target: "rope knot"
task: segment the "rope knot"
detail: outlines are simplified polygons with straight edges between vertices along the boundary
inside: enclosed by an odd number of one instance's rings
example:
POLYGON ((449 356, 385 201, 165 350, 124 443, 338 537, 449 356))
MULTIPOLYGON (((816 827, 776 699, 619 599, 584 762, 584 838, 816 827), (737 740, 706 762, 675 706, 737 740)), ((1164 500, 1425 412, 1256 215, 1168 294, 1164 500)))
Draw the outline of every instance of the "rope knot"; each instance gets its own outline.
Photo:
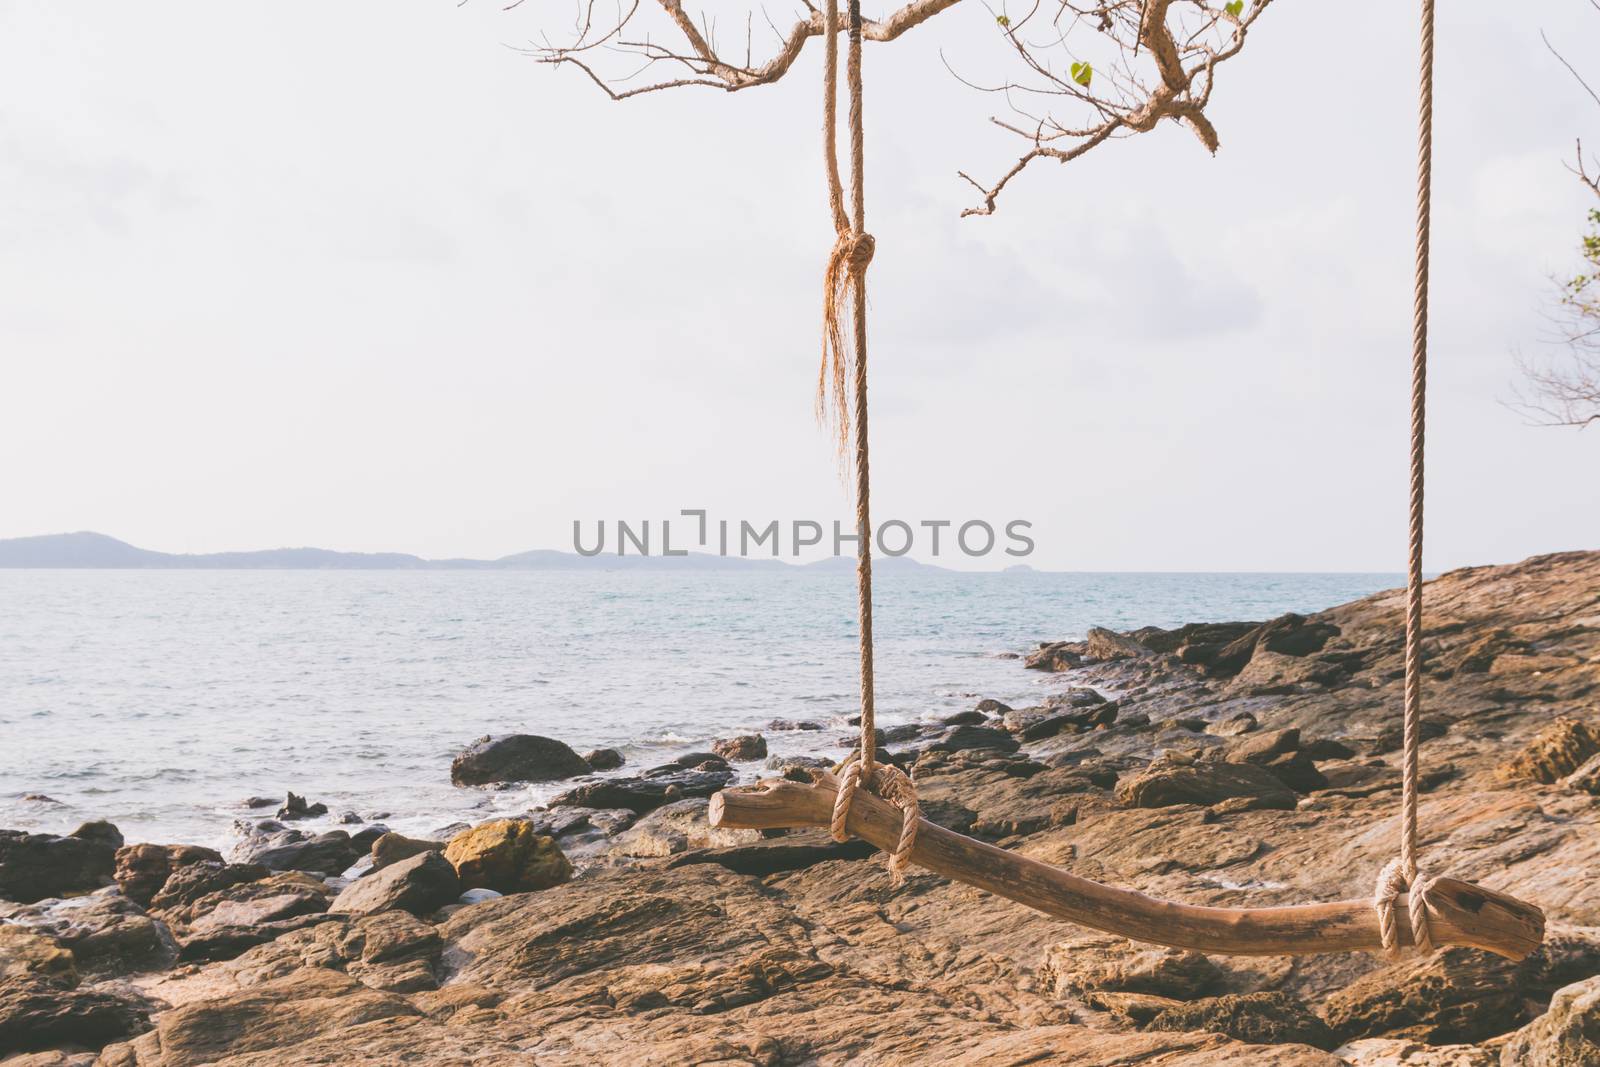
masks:
POLYGON ((893 887, 903 885, 917 834, 920 812, 914 784, 908 775, 893 765, 875 763, 869 775, 863 775, 859 752, 851 755, 838 771, 838 785, 829 832, 835 841, 844 842, 849 836, 846 825, 851 804, 865 777, 868 790, 902 810, 901 832, 887 863, 893 887))
POLYGON ((871 233, 849 231, 840 235, 839 242, 842 247, 841 251, 849 272, 853 276, 858 278, 864 275, 875 253, 875 239, 871 233))
POLYGON ((1373 905, 1378 914, 1381 941, 1385 952, 1395 957, 1401 954, 1396 923, 1395 904, 1401 893, 1408 893, 1408 921, 1412 936, 1413 947, 1423 955, 1435 950, 1427 913, 1427 896, 1434 880, 1418 878, 1414 871, 1408 876, 1401 859, 1390 860, 1379 873, 1373 899, 1373 905))

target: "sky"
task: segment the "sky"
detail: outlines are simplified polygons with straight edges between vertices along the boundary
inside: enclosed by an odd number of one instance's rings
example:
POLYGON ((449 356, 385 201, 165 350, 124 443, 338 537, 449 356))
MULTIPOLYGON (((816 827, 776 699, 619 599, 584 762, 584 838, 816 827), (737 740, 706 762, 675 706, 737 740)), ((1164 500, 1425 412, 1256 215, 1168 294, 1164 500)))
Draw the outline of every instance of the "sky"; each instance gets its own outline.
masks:
MULTIPOLYGON (((92 528, 159 551, 198 552, 297 545, 480 558, 571 545, 573 521, 658 520, 701 507, 715 520, 847 520, 852 505, 813 412, 822 265, 832 238, 821 167, 818 47, 778 85, 736 94, 688 88, 613 104, 575 71, 538 66, 517 47, 570 23, 568 5, 428 4, 0 3, 0 538, 92 528)), ((866 57, 868 212, 878 251, 870 273, 873 509, 877 519, 1030 522, 1036 568, 1072 570, 1401 570, 1404 564, 1415 112, 1415 15, 1409 5, 1278 2, 1220 77, 1209 111, 1223 142, 1215 158, 1175 124, 1018 178, 992 218, 959 218, 974 197, 956 171, 991 177, 1011 165, 1019 146, 987 120, 1005 104, 958 81, 997 72, 993 14, 969 1, 866 57)), ((1600 111, 1540 42, 1541 30, 1600 84, 1600 18, 1585 0, 1445 5, 1439 10, 1426 567, 1436 570, 1600 545, 1600 433, 1532 427, 1507 407, 1518 354, 1540 350, 1556 276, 1574 270, 1587 193, 1563 167, 1581 134, 1600 144, 1600 111)), ((944 564, 995 568, 1015 560, 955 558, 944 564)))

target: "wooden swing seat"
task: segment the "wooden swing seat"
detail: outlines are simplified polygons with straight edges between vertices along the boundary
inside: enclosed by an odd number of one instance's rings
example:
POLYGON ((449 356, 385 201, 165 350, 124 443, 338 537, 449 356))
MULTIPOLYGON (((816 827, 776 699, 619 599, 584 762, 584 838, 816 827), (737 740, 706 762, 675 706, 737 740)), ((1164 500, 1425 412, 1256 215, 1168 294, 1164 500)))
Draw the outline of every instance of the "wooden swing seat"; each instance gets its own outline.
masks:
MULTIPOLYGON (((1219 955, 1277 955, 1382 950, 1379 924, 1370 899, 1266 908, 1218 908, 1161 900, 1134 891, 1107 886, 921 820, 909 859, 918 866, 1065 920, 1130 939, 1219 955)), ((1539 946, 1543 938, 1544 914, 1536 905, 1456 879, 1436 878, 1425 889, 1429 926, 1435 945, 1479 948, 1518 961, 1539 946)), ((830 825, 838 779, 824 772, 811 784, 776 779, 722 791, 710 799, 709 820, 713 826, 734 829, 772 829, 830 825)), ((902 811, 862 788, 850 804, 846 827, 851 834, 889 852, 901 835, 902 811)), ((1400 946, 1413 945, 1409 925, 1396 923, 1400 946)))

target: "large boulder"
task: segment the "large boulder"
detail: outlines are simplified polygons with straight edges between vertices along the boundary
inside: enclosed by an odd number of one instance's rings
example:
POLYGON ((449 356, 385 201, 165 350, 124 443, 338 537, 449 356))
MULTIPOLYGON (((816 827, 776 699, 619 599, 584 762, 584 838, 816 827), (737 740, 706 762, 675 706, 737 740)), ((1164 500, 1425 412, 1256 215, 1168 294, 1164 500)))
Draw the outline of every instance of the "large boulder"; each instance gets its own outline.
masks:
POLYGON ((121 847, 115 854, 114 879, 128 897, 142 905, 148 906, 174 870, 190 864, 205 861, 221 863, 223 857, 214 850, 200 846, 186 845, 167 845, 143 843, 121 847))
POLYGON ((675 767, 659 773, 647 772, 645 776, 611 778, 580 785, 551 799, 548 804, 552 809, 565 806, 606 809, 626 809, 637 815, 643 815, 673 801, 689 797, 708 797, 733 782, 735 776, 731 770, 693 770, 675 767))
POLYGON ((1113 797, 1126 808, 1154 808, 1180 804, 1212 805, 1233 798, 1247 798, 1251 807, 1292 811, 1297 805, 1296 794, 1269 770, 1251 764, 1204 761, 1187 761, 1171 755, 1154 762, 1142 772, 1118 779, 1113 797))
POLYGON ((353 865, 362 855, 364 848, 357 846, 349 833, 343 830, 333 830, 314 835, 299 830, 284 828, 278 822, 266 821, 255 826, 240 843, 231 850, 229 858, 238 863, 257 863, 275 871, 301 871, 332 875, 339 875, 353 865))
POLYGON ((1511 1036, 1501 1048, 1500 1063, 1505 1067, 1593 1067, 1600 1062, 1600 975, 1562 988, 1556 992, 1546 1012, 1511 1036))
POLYGON ((456 756, 451 765, 451 780, 455 785, 474 786, 505 782, 538 782, 559 780, 590 773, 591 766, 570 747, 557 739, 527 734, 513 734, 496 737, 487 735, 478 739, 456 756))
POLYGON ((740 761, 745 762, 767 758, 767 743, 761 734, 745 734, 713 741, 710 747, 713 753, 729 762, 740 761))
POLYGON ((394 910, 402 910, 419 916, 428 914, 454 901, 463 887, 453 866, 438 852, 426 851, 407 859, 399 861, 354 882, 339 893, 328 909, 333 912, 365 915, 394 910))
POLYGON ((1524 749, 1497 769, 1500 777, 1506 780, 1529 780, 1542 783, 1554 783, 1574 773, 1592 757, 1600 753, 1600 729, 1587 722, 1563 717, 1547 727, 1524 749))
POLYGON ((144 1004, 112 993, 75 988, 65 979, 34 976, 0 978, 0 1058, 10 1053, 34 1051, 68 1045, 97 1049, 109 1042, 122 1040, 150 1029, 150 1011, 144 1004))
POLYGON ((574 870, 553 837, 538 834, 536 826, 526 820, 503 819, 485 823, 456 835, 447 846, 443 856, 459 877, 461 889, 486 888, 502 893, 520 893, 545 889, 569 880, 574 870))
POLYGON ((412 838, 393 832, 389 832, 382 835, 372 842, 370 853, 374 869, 380 870, 394 863, 431 851, 442 852, 446 842, 433 840, 412 838))
POLYGON ((593 771, 604 771, 617 769, 623 766, 625 762, 625 758, 622 752, 615 748, 598 748, 584 754, 582 758, 593 771))
POLYGON ((25 903, 96 889, 110 883, 115 869, 116 853, 124 844, 122 836, 112 824, 101 820, 84 824, 67 836, 0 829, 0 897, 25 903))

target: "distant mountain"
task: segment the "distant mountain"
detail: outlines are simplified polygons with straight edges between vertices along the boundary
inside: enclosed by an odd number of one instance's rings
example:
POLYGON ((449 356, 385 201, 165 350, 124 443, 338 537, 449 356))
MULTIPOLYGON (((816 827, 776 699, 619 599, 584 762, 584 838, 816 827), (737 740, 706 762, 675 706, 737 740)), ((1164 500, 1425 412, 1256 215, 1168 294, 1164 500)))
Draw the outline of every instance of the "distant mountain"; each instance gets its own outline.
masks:
MULTIPOLYGON (((654 570, 737 571, 768 570, 792 566, 779 559, 730 557, 701 553, 673 557, 605 554, 587 556, 553 550, 532 550, 493 560, 456 559, 428 560, 411 554, 341 552, 309 547, 198 554, 174 554, 143 549, 105 535, 88 531, 0 540, 0 568, 282 569, 394 570, 398 569, 551 570, 654 570)), ((879 560, 874 566, 889 570, 940 570, 902 557, 879 560)), ((804 569, 852 569, 854 558, 836 557, 807 565, 804 569)))

